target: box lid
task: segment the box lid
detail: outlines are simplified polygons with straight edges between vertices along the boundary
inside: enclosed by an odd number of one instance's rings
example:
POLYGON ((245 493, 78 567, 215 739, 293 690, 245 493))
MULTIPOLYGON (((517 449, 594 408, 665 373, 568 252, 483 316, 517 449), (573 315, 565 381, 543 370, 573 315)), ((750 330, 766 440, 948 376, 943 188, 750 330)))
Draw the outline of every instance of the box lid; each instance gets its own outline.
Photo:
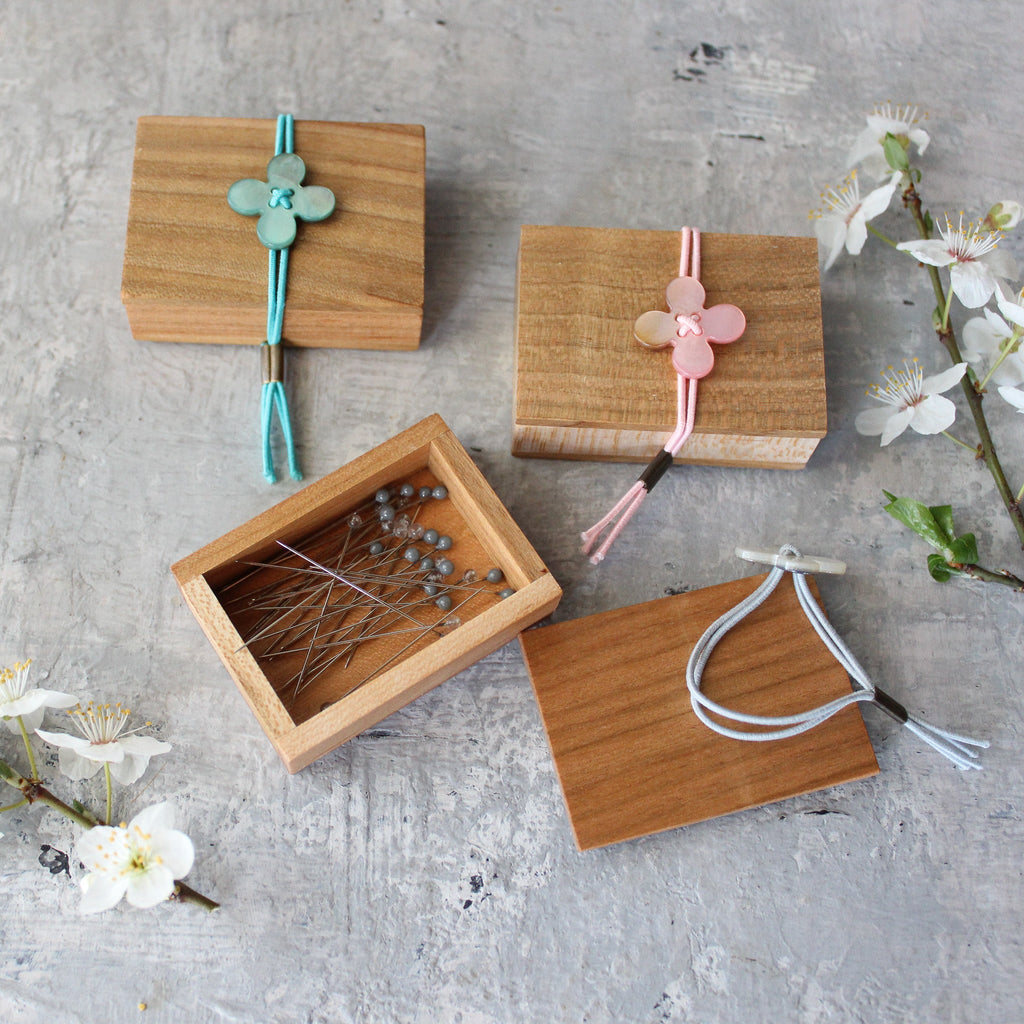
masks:
MULTIPOLYGON (((859 708, 852 705, 810 731, 780 741, 746 742, 721 736, 701 723, 692 710, 684 673, 690 653, 707 626, 751 593, 766 577, 761 575, 532 630, 520 637, 578 847, 597 847, 692 823, 875 774, 878 768, 859 708)), ((722 638, 704 672, 702 689, 715 701, 754 714, 787 715, 850 693, 849 680, 804 615, 788 574, 770 598, 722 638)))
MULTIPOLYGON (((275 122, 269 119, 141 117, 138 124, 121 293, 134 337, 146 340, 257 344, 266 337, 267 251, 256 237, 255 219, 235 213, 226 202, 227 190, 237 179, 265 177, 267 163, 274 156, 275 122)), ((378 349, 415 349, 419 343, 423 308, 425 163, 424 129, 417 125, 345 123, 295 120, 295 151, 306 165, 305 184, 328 186, 336 197, 336 211, 322 223, 300 224, 290 261, 284 339, 292 345, 378 349)))

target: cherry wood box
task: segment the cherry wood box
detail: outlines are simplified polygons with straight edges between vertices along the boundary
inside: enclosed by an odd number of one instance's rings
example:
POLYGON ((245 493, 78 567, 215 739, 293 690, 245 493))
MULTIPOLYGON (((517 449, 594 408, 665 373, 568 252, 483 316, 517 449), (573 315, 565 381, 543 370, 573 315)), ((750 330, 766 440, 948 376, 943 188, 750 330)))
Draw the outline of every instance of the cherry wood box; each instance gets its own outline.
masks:
POLYGON ((444 421, 435 414, 175 564, 172 569, 186 601, 289 771, 294 773, 496 649, 553 610, 562 595, 558 585, 444 421), (462 622, 444 635, 428 634, 407 651, 398 639, 365 642, 350 666, 337 665, 297 694, 280 683, 294 665, 251 653, 239 629, 245 614, 230 610, 247 588, 257 588, 262 570, 252 566, 282 552, 278 540, 301 550, 309 539, 344 527, 352 510, 365 504, 383 486, 408 481, 419 484, 441 482, 449 496, 430 507, 430 526, 454 538, 452 556, 460 566, 478 570, 481 578, 492 566, 502 570, 505 585, 516 591, 503 599, 484 592, 459 613, 462 622), (379 674, 352 690, 365 674, 367 665, 381 667, 379 674))
MULTIPOLYGON (((634 340, 633 323, 643 311, 665 309, 665 287, 679 273, 680 232, 524 225, 521 230, 517 286, 515 394, 513 448, 514 455, 590 460, 647 462, 660 449, 676 425, 676 378, 668 351, 646 349, 634 340)), ((699 385, 695 431, 680 452, 676 462, 794 469, 803 467, 827 429, 817 244, 814 239, 702 233, 702 276, 708 306, 725 301, 741 307, 748 322, 743 336, 732 344, 715 346, 715 367, 699 385)))
MULTIPOLYGON (((275 120, 174 117, 142 117, 138 121, 121 293, 133 336, 144 340, 258 344, 266 337, 268 252, 256 237, 256 219, 233 212, 225 198, 232 183, 245 177, 265 180, 266 166, 274 154, 275 120)), ((424 257, 425 143, 423 126, 295 120, 295 151, 307 166, 304 184, 326 186, 334 192, 337 206, 331 216, 319 223, 301 223, 291 252, 284 331, 285 342, 301 346, 406 350, 418 347, 422 322, 424 257)))

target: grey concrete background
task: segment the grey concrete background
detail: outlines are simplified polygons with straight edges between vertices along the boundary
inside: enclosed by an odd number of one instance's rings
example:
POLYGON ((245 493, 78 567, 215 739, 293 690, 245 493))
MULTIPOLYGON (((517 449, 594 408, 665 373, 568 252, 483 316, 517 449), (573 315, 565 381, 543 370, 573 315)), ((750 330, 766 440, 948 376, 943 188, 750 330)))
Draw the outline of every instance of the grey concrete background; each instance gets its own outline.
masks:
MULTIPOLYGON (((925 191, 934 209, 982 211, 995 199, 1021 197, 1021 8, 1011 0, 698 4, 564 0, 558 5, 428 0, 172 3, 37 0, 7 7, 0 26, 1 208, 0 334, 4 387, 0 418, 0 652, 6 664, 28 655, 49 685, 127 701, 175 746, 119 804, 119 814, 168 797, 198 848, 190 882, 224 904, 213 917, 180 905, 81 917, 74 879, 41 865, 42 846, 69 851, 77 830, 37 809, 0 820, 0 1011, 7 1022, 118 1021, 145 1021, 658 1022, 706 1021, 1009 1022, 1021 1020, 1021 598, 1002 590, 932 585, 923 570, 924 550, 880 510, 882 487, 953 505, 998 563, 1022 564, 986 473, 941 441, 907 437, 883 451, 851 426, 879 369, 906 353, 932 359, 925 278, 877 244, 858 263, 843 259, 822 283, 831 431, 805 472, 676 469, 657 490, 657 514, 628 532, 600 571, 577 556, 575 536, 635 478, 635 467, 514 460, 510 455, 514 267, 522 222, 804 234, 819 188, 838 177, 863 115, 877 100, 917 101, 932 113, 925 191), (585 855, 576 852, 518 645, 511 644, 297 776, 288 777, 180 598, 167 566, 298 488, 264 485, 257 469, 255 355, 243 349, 133 342, 118 296, 136 117, 149 113, 270 117, 283 110, 304 118, 425 123, 428 146, 427 302, 423 347, 414 354, 302 351, 289 361, 304 469, 313 481, 434 410, 446 417, 566 590, 559 620, 747 574, 733 545, 793 543, 850 562, 847 578, 820 582, 832 618, 881 685, 929 718, 992 739, 983 771, 964 776, 870 709, 865 717, 883 771, 872 780, 585 855)), ((993 413, 1013 477, 1024 474, 1018 418, 993 413)))

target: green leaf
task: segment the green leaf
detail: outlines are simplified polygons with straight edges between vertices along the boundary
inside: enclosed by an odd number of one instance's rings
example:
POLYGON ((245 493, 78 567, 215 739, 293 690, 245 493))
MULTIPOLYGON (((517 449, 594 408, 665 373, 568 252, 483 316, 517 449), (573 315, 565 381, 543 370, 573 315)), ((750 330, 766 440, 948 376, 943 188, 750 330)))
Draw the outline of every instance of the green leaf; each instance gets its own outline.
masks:
POLYGON ((909 171, 909 162, 905 145, 895 136, 891 133, 887 133, 883 142, 883 151, 888 164, 893 170, 904 172, 909 171))
POLYGON ((943 532, 947 544, 951 544, 956 536, 952 513, 952 507, 949 505, 930 507, 929 511, 943 532))
POLYGON ((952 577, 970 578, 970 572, 956 567, 945 560, 937 552, 928 556, 928 568, 932 578, 939 582, 946 582, 952 577))
POLYGON ((956 537, 951 505, 929 507, 913 499, 896 496, 887 491, 882 491, 888 501, 885 510, 896 519, 930 544, 937 551, 928 557, 928 571, 935 581, 946 582, 953 576, 969 576, 968 572, 957 567, 963 565, 976 565, 979 557, 975 535, 970 532, 956 537))
POLYGON ((950 539, 945 534, 930 508, 915 500, 903 497, 897 497, 887 492, 883 491, 889 501, 884 507, 889 514, 927 541, 932 547, 943 553, 947 552, 950 539))
POLYGON ((924 224, 929 237, 931 236, 934 228, 934 221, 929 211, 925 211, 923 218, 924 224))
POLYGON ((960 564, 977 564, 979 557, 976 540, 974 533, 965 533, 950 544, 950 551, 953 561, 960 564))

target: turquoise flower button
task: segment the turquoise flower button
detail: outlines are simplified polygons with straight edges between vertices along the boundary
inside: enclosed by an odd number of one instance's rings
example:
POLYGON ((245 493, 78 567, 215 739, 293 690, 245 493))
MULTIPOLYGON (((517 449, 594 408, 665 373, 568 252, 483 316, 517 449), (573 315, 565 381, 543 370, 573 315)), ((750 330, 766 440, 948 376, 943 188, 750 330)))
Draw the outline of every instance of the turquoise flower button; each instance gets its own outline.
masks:
POLYGON ((322 186, 302 186, 305 170, 304 161, 294 153, 280 153, 267 164, 267 182, 254 179, 242 179, 232 184, 227 193, 228 203, 235 212, 249 216, 258 216, 257 235, 262 244, 272 250, 286 249, 294 242, 296 235, 296 218, 311 222, 323 221, 332 213, 335 207, 335 197, 331 190, 322 186))

